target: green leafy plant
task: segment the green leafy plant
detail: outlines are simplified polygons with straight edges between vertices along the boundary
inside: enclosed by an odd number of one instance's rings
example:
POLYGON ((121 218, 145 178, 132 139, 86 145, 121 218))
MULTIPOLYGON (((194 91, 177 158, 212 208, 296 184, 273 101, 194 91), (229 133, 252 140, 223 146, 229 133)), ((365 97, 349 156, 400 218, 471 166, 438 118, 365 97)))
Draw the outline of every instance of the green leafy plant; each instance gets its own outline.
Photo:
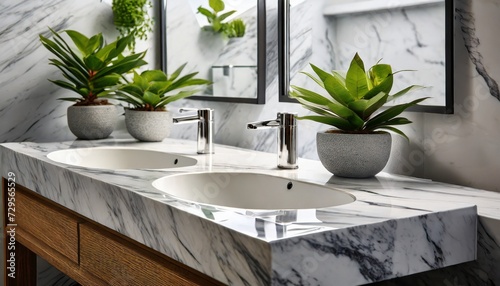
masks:
POLYGON ((198 7, 198 12, 202 14, 206 17, 208 21, 211 25, 209 29, 217 33, 221 33, 225 35, 230 38, 239 37, 243 37, 245 33, 246 27, 245 23, 240 19, 235 19, 229 22, 224 22, 224 20, 236 12, 236 10, 232 10, 219 15, 225 8, 225 3, 221 0, 209 0, 209 5, 212 11, 202 6, 198 7))
POLYGON ((244 24, 243 20, 239 19, 232 20, 234 21, 229 22, 226 28, 225 32, 228 36, 230 38, 243 37, 245 34, 246 29, 246 25, 244 24))
POLYGON ((311 63, 311 67, 317 76, 303 72, 327 92, 329 96, 324 96, 312 91, 294 85, 289 95, 296 99, 306 108, 318 114, 300 117, 299 119, 307 119, 333 126, 345 133, 372 133, 381 129, 390 130, 408 139, 405 134, 394 126, 412 123, 406 118, 398 116, 407 109, 428 98, 420 98, 407 103, 392 106, 375 115, 377 111, 387 103, 421 86, 412 85, 394 94, 390 95, 393 84, 393 77, 398 72, 393 72, 390 65, 378 63, 373 66, 366 72, 362 59, 356 53, 345 76, 341 72, 335 71, 331 73, 324 71, 311 63))
POLYGON ((117 85, 124 74, 140 66, 147 64, 143 59, 145 52, 123 56, 122 53, 126 47, 132 40, 131 36, 124 37, 106 45, 103 37, 101 33, 95 35, 90 38, 74 30, 66 30, 64 31, 72 41, 75 47, 70 47, 60 34, 49 28, 53 36, 53 41, 41 35, 39 36, 41 42, 56 58, 49 59, 51 65, 56 66, 62 73, 66 80, 49 80, 53 83, 63 88, 73 91, 79 95, 79 97, 60 98, 60 100, 75 101, 75 105, 91 105, 108 104, 106 99, 103 98, 111 97, 115 86, 117 85))
POLYGON ((148 11, 152 6, 150 0, 112 0, 112 8, 114 19, 114 23, 121 36, 124 37, 129 35, 133 35, 133 39, 128 46, 130 50, 134 51, 136 43, 136 39, 146 40, 148 37, 148 33, 152 32, 153 24, 153 19, 149 16, 148 11))
POLYGON ((169 103, 190 96, 200 90, 181 90, 176 93, 172 94, 173 91, 186 88, 187 87, 203 85, 212 83, 204 79, 194 78, 199 72, 192 73, 179 77, 186 64, 182 64, 174 73, 169 76, 160 70, 149 70, 145 71, 140 74, 134 72, 133 81, 122 86, 118 89, 116 98, 133 106, 132 109, 146 111, 162 111, 166 110, 165 106, 169 103), (169 95, 166 93, 172 93, 169 95))

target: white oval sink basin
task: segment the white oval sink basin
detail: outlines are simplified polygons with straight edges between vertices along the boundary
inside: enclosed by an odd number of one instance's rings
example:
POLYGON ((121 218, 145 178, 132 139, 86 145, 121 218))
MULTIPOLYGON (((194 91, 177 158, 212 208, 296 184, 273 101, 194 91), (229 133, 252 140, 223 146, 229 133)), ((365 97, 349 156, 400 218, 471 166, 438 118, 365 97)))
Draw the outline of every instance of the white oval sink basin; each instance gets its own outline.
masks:
POLYGON ((196 164, 197 160, 189 157, 160 151, 121 147, 96 147, 92 148, 82 148, 62 150, 51 152, 46 156, 53 161, 70 165, 89 168, 108 169, 157 169, 174 168, 192 166, 196 164))
POLYGON ((157 189, 175 198, 193 203, 215 206, 246 209, 273 210, 304 209, 324 208, 351 203, 355 201, 355 197, 345 192, 333 189, 325 186, 279 177, 264 174, 246 173, 215 172, 213 173, 200 173, 182 174, 163 177, 154 181, 153 186, 157 189))

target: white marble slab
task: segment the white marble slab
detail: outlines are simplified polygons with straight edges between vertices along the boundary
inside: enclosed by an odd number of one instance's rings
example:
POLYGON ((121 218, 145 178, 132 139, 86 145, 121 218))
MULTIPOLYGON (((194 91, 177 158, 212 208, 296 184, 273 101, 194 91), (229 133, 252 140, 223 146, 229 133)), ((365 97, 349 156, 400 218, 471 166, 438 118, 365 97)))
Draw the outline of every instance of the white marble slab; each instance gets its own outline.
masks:
POLYGON ((370 180, 350 180, 333 177, 316 161, 301 159, 299 170, 280 170, 276 168, 276 155, 217 145, 215 155, 195 155, 195 142, 169 139, 161 143, 138 143, 128 139, 116 140, 110 139, 102 141, 78 141, 59 143, 5 143, 0 148, 2 175, 14 171, 19 183, 62 205, 167 255, 222 282, 233 285, 323 285, 338 281, 344 285, 356 285, 388 279, 474 260, 476 253, 476 203, 482 209, 494 209, 493 214, 499 217, 498 207, 500 200, 499 194, 405 177, 382 174, 370 180), (349 192, 358 199, 353 203, 336 207, 313 210, 283 211, 260 213, 199 206, 174 199, 154 189, 150 182, 165 175, 205 171, 234 171, 264 173, 325 185, 349 192), (191 156, 199 161, 196 166, 165 170, 94 170, 66 166, 50 161, 46 156, 50 151, 76 147, 101 145, 128 146, 163 150, 191 156), (475 202, 455 194, 472 194, 479 199, 475 202))

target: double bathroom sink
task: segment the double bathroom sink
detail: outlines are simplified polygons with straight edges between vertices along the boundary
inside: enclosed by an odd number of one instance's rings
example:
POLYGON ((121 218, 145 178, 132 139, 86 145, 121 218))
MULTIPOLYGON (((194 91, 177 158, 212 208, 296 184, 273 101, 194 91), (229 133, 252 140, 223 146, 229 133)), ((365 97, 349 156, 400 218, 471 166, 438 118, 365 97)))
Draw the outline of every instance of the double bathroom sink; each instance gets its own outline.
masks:
MULTIPOLYGON (((188 173, 169 175, 155 180, 151 183, 156 189, 176 199, 192 203, 215 207, 224 207, 257 210, 276 210, 315 209, 336 206, 355 202, 354 196, 342 191, 316 184, 271 175, 247 172, 219 172, 208 172, 188 173)), ((51 160, 60 163, 73 166, 94 169, 124 170, 131 169, 166 169, 187 167, 197 165, 197 160, 188 156, 155 150, 125 147, 92 147, 90 148, 79 148, 53 151, 46 156, 51 160)))

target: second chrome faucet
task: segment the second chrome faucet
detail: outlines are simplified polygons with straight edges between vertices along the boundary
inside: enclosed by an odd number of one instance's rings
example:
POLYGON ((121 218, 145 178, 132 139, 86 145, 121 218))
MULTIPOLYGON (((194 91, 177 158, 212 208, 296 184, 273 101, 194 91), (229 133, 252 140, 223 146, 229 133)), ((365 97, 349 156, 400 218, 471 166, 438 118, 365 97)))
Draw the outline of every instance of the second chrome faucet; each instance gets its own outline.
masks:
POLYGON ((178 111, 182 113, 182 112, 191 111, 196 112, 196 114, 187 116, 173 118, 173 124, 181 123, 198 122, 197 141, 197 154, 213 154, 214 150, 213 145, 214 113, 213 109, 206 108, 200 109, 186 108, 182 108, 178 111))
POLYGON ((278 136, 277 140, 278 144, 278 168, 287 169, 294 169, 298 168, 297 161, 297 134, 296 113, 278 113, 276 119, 257 122, 249 123, 247 125, 247 129, 277 128, 278 132, 278 136))

